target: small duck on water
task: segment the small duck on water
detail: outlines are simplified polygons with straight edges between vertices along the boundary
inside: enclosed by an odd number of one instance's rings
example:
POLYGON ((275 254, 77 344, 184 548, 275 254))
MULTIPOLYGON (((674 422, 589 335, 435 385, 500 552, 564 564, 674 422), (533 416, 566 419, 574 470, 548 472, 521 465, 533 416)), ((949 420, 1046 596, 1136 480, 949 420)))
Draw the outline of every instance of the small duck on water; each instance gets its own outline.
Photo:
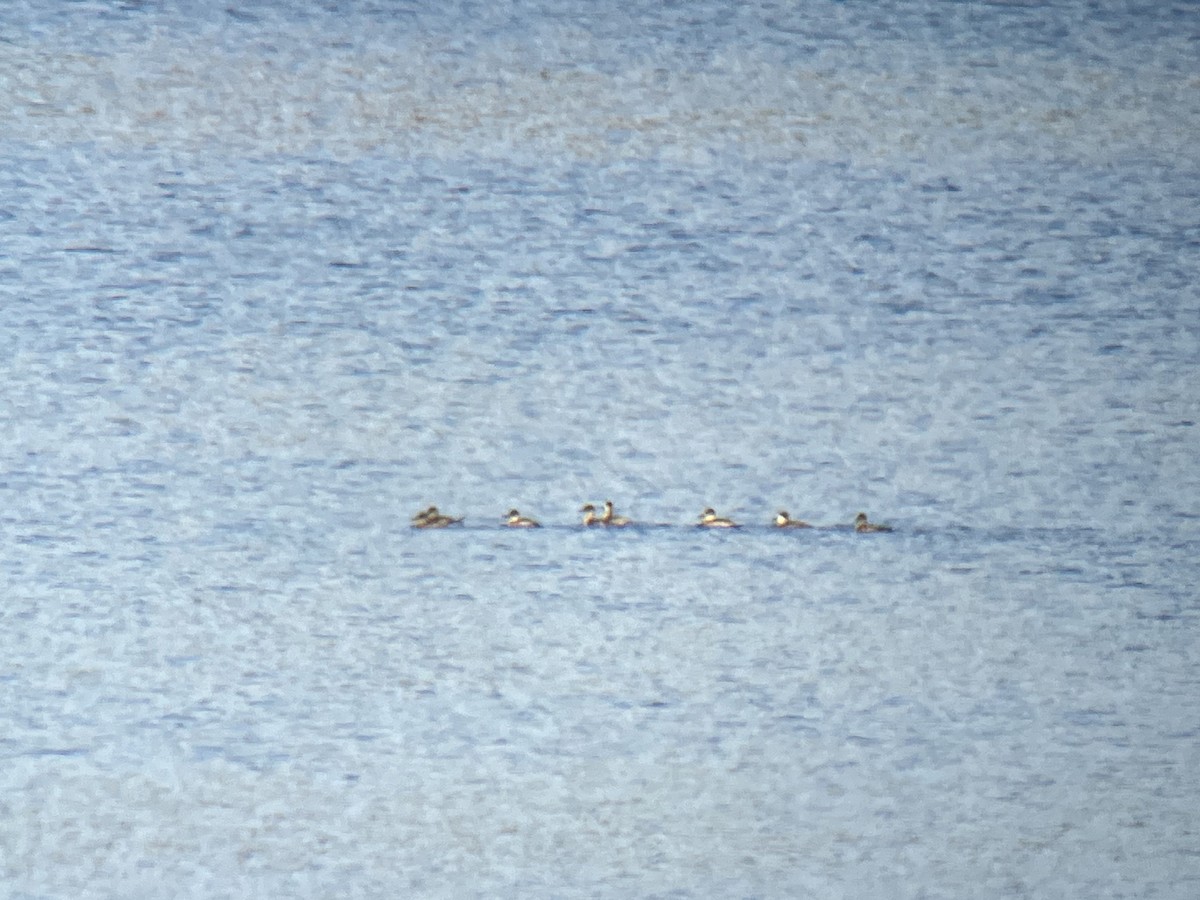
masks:
POLYGON ((599 526, 604 524, 601 518, 596 513, 595 505, 590 503, 583 506, 580 510, 583 514, 582 524, 586 527, 599 526))
POLYGON ((890 532, 894 529, 887 525, 873 523, 869 521, 867 515, 863 512, 859 512, 855 518, 854 523, 855 532, 860 533, 890 532))
POLYGON ((441 514, 436 506, 431 506, 425 510, 419 512, 412 517, 412 527, 426 529, 443 528, 462 523, 464 517, 453 517, 441 514))
POLYGON ((614 514, 614 506, 612 500, 606 500, 604 504, 604 510, 600 520, 603 525, 610 527, 624 527, 632 524, 632 520, 627 517, 614 514))
POLYGON ((715 528, 732 528, 741 527, 728 518, 718 517, 715 511, 711 508, 706 508, 701 515, 698 524, 699 527, 715 528))
POLYGON ((774 526, 778 528, 808 528, 812 527, 809 523, 799 520, 794 520, 790 518, 787 511, 781 510, 776 515, 774 521, 774 526))
POLYGON ((517 509, 513 508, 508 512, 505 523, 506 527, 519 528, 536 528, 541 527, 539 522, 533 519, 521 515, 517 509))

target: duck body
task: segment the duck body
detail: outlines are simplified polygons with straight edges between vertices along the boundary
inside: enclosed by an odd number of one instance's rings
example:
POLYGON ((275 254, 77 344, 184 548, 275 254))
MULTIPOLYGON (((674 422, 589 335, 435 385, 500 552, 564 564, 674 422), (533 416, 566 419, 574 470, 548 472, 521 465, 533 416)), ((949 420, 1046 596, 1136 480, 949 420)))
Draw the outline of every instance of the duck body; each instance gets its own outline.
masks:
POLYGON ((414 515, 412 519, 412 527, 426 529, 443 528, 462 523, 464 517, 453 517, 441 514, 436 506, 430 506, 429 508, 414 515))
POLYGON ((732 528, 741 527, 728 518, 718 517, 712 508, 706 508, 701 515, 698 524, 699 527, 714 528, 732 528))
POLYGON ((803 521, 791 519, 786 511, 781 510, 776 515, 774 522, 774 526, 778 528, 811 528, 810 524, 803 521))
POLYGON ((600 526, 604 524, 601 517, 596 514, 596 509, 594 505, 589 503, 583 506, 580 510, 583 514, 582 524, 586 527, 600 526))
POLYGON ((604 510, 600 519, 601 523, 607 527, 624 527, 632 524, 630 519, 624 516, 615 515, 613 502, 607 499, 604 504, 604 510))
POLYGON ((505 526, 512 528, 537 528, 541 527, 539 522, 531 518, 523 516, 514 508, 509 511, 506 517, 505 526))
POLYGON ((857 533, 873 533, 890 532, 894 529, 890 526, 869 522, 867 515, 863 512, 859 512, 855 518, 854 523, 854 528, 857 533))

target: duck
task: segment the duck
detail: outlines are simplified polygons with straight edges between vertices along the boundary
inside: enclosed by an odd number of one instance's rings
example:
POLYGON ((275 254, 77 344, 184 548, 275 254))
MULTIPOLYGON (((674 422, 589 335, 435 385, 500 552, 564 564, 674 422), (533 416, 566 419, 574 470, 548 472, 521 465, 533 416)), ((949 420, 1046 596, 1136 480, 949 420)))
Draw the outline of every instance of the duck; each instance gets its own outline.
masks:
POLYGON ((600 520, 605 526, 612 527, 624 527, 633 523, 628 517, 615 515, 613 502, 607 499, 604 504, 604 510, 600 520))
POLYGON ((726 518, 718 517, 712 508, 706 508, 701 515, 698 524, 699 527, 717 528, 733 528, 740 527, 730 519, 726 518))
POLYGON ((774 521, 774 526, 778 528, 811 528, 810 524, 806 522, 798 520, 792 520, 787 511, 781 509, 776 515, 774 521))
POLYGON ((588 503, 579 510, 584 514, 582 523, 585 527, 598 526, 604 524, 601 518, 597 516, 594 504, 588 503))
POLYGON ((429 508, 414 515, 412 519, 412 527, 425 529, 442 528, 463 523, 463 517, 453 517, 441 514, 436 506, 430 506, 429 508))
POLYGON ((861 533, 890 532, 894 529, 887 525, 871 523, 864 512, 859 512, 855 518, 854 523, 855 532, 861 533))
POLYGON ((507 514, 505 526, 515 528, 536 528, 541 527, 539 522, 533 519, 521 515, 517 509, 513 508, 507 514))

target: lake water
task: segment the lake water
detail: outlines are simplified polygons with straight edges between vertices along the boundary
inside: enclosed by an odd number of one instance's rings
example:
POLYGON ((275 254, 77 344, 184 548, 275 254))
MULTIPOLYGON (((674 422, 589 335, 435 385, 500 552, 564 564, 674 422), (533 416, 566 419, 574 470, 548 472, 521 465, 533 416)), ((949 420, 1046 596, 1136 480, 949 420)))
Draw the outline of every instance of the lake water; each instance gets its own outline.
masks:
POLYGON ((0 893, 7 897, 1065 897, 1193 898, 1200 890, 1200 10, 1194 3, 516 3, 152 4, 8 4, 0 14, 0 585, 0 893), (578 507, 611 498, 638 526, 582 529, 578 507), (410 515, 432 503, 467 520, 461 529, 414 531, 410 515), (724 533, 691 527, 706 505, 746 525, 724 533), (787 533, 768 527, 780 507, 819 527, 787 533), (859 509, 896 531, 860 536, 847 526, 859 509), (514 505, 547 527, 517 532, 499 526, 514 505))

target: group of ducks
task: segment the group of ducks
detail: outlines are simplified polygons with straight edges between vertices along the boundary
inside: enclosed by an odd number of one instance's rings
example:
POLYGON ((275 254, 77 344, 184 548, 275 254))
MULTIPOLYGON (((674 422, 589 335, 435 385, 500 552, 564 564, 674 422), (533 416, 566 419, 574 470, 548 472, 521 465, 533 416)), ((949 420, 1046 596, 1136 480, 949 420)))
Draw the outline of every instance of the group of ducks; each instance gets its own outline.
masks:
MULTIPOLYGON (((582 524, 586 527, 624 527, 634 524, 628 517, 616 514, 611 500, 606 500, 600 513, 592 502, 585 505, 579 511, 583 513, 582 524)), ((463 523, 465 517, 453 517, 442 514, 435 505, 413 515, 412 524, 413 528, 428 529, 444 528, 463 523)), ((713 508, 706 508, 699 517, 696 527, 713 528, 737 528, 742 526, 730 519, 718 516, 713 508)), ((521 515, 516 508, 510 510, 504 518, 503 526, 514 528, 536 528, 541 527, 537 520, 521 515)), ((889 526, 870 522, 865 513, 859 512, 854 521, 854 530, 859 533, 888 532, 894 530, 889 526)), ((791 519, 787 511, 781 510, 776 515, 773 523, 776 528, 811 528, 810 524, 803 521, 791 519)))

